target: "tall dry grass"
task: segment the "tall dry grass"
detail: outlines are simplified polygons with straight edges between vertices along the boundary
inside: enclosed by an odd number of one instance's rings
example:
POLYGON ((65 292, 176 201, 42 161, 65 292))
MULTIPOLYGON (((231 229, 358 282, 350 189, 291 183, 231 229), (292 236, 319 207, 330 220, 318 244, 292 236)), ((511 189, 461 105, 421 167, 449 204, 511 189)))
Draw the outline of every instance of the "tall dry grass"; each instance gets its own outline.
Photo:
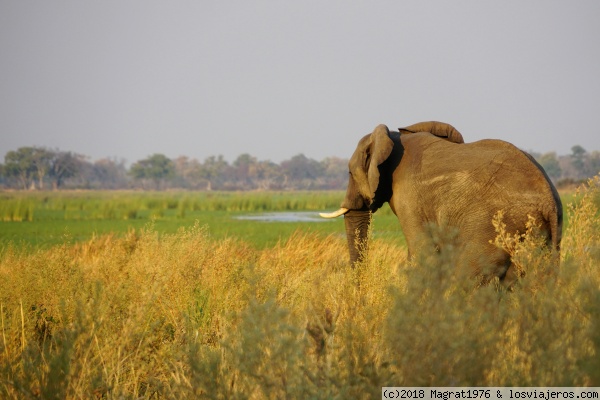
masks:
POLYGON ((535 238, 512 236, 499 230, 521 263, 524 273, 510 293, 493 282, 481 288, 457 266, 453 232, 434 231, 432 237, 441 251, 423 255, 409 266, 403 248, 375 240, 364 263, 355 269, 349 269, 344 238, 333 236, 327 239, 300 233, 270 249, 259 251, 236 239, 215 242, 201 225, 172 235, 160 235, 150 227, 122 238, 107 236, 27 254, 16 248, 7 248, 0 257, 0 398, 9 398, 360 398, 380 396, 381 386, 418 385, 571 386, 600 385, 600 224, 599 219, 600 187, 598 177, 581 190, 568 210, 570 225, 564 236, 560 269, 551 270, 552 256, 536 248, 535 238))

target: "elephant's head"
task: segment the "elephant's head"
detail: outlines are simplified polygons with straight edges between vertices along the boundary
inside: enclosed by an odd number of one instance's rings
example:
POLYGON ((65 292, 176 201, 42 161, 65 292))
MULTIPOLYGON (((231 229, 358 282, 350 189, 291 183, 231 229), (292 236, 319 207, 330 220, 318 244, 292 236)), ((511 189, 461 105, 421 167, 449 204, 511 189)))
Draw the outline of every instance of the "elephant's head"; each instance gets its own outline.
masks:
POLYGON ((390 132, 385 124, 377 126, 374 131, 360 140, 349 162, 349 180, 346 195, 340 209, 332 213, 324 213, 320 215, 325 218, 333 218, 344 215, 346 232, 352 265, 361 260, 362 251, 366 246, 367 235, 372 213, 390 200, 392 193, 392 174, 398 166, 403 156, 404 150, 400 140, 400 134, 409 134, 419 132, 428 132, 443 139, 457 143, 464 143, 462 136, 452 125, 439 122, 423 122, 400 129, 400 132, 390 132))
POLYGON ((325 218, 332 218, 344 215, 346 231, 352 265, 360 260, 362 247, 366 245, 367 234, 370 222, 371 212, 375 211, 391 198, 391 174, 397 165, 387 165, 400 160, 401 154, 390 158, 395 146, 401 147, 399 141, 392 140, 388 128, 384 125, 378 125, 372 133, 362 138, 359 143, 349 162, 349 180, 346 195, 340 209, 330 214, 320 214, 325 218))

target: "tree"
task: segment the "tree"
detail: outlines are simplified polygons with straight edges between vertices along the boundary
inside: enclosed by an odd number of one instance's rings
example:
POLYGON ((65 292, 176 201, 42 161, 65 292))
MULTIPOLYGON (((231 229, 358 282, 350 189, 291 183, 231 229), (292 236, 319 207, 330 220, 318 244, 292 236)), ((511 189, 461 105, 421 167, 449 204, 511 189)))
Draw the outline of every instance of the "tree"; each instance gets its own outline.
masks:
POLYGON ((273 162, 269 161, 261 161, 256 164, 256 183, 257 187, 263 190, 276 189, 280 189, 282 186, 284 180, 284 176, 279 165, 273 162))
POLYGON ((291 181, 290 184, 294 187, 309 188, 315 179, 317 179, 322 172, 323 168, 320 163, 312 159, 307 158, 305 155, 301 154, 294 156, 289 160, 281 162, 281 167, 285 175, 287 180, 291 181))
POLYGON ((85 180, 88 186, 93 188, 116 189, 128 187, 128 181, 127 170, 125 164, 125 160, 120 160, 108 158, 104 158, 87 165, 88 171, 85 180))
POLYGON ((571 148, 572 153, 571 156, 571 162, 577 172, 579 178, 580 178, 586 175, 585 166, 586 151, 581 145, 576 145, 571 148))
POLYGON ((65 179, 75 176, 80 170, 84 157, 81 155, 70 152, 56 151, 52 152, 52 156, 49 162, 49 175, 52 181, 53 190, 58 190, 64 182, 65 179))
POLYGON ((544 169, 550 178, 555 182, 560 178, 562 174, 562 170, 559 163, 557 156, 555 152, 551 152, 542 155, 536 158, 539 163, 544 169))
POLYGON ((222 155, 217 156, 219 157, 211 156, 206 158, 204 162, 196 172, 197 176, 202 179, 206 182, 206 190, 210 191, 213 189, 213 185, 223 178, 229 166, 222 155))
POLYGON ((345 188, 348 182, 348 160, 335 157, 330 157, 321 161, 321 165, 324 171, 325 187, 329 189, 341 189, 345 188))
POLYGON ((167 179, 174 177, 175 171, 174 163, 163 154, 155 154, 147 158, 139 161, 133 164, 130 169, 130 173, 134 179, 143 181, 148 180, 153 181, 156 189, 160 189, 160 184, 167 179))
POLYGON ((592 153, 588 155, 588 168, 589 174, 590 176, 594 176, 598 174, 600 174, 600 151, 593 151, 592 153))
POLYGON ((54 152, 45 148, 33 147, 30 157, 31 157, 32 171, 33 175, 37 178, 38 186, 39 190, 44 188, 44 179, 47 173, 50 168, 50 164, 52 159, 54 155, 54 152))
POLYGON ((22 188, 26 189, 28 188, 35 189, 35 183, 37 178, 38 188, 43 189, 45 176, 50 168, 50 164, 53 157, 54 153, 48 149, 36 147, 22 147, 15 151, 9 151, 5 157, 5 173, 7 177, 13 177, 18 180, 22 188))
POLYGON ((256 184, 256 180, 258 171, 258 163, 257 159, 249 154, 245 153, 239 156, 233 163, 233 174, 237 184, 243 188, 252 188, 256 184))
POLYGON ((173 160, 175 170, 176 178, 176 183, 182 187, 199 189, 202 179, 198 177, 198 172, 201 167, 200 162, 196 159, 190 159, 186 156, 181 156, 173 160))
POLYGON ((10 151, 6 153, 4 171, 7 177, 16 179, 19 183, 22 189, 27 189, 32 187, 32 178, 35 172, 34 161, 34 154, 37 150, 33 147, 22 147, 14 151, 10 151))

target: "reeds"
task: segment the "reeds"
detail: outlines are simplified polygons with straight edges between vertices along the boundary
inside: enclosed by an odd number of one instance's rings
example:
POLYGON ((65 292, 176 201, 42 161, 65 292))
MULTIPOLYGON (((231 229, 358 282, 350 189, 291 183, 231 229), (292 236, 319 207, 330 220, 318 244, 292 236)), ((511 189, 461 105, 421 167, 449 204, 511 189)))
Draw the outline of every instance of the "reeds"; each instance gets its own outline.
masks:
POLYGON ((414 264, 407 264, 404 249, 375 238, 365 261, 355 269, 349 268, 344 238, 300 233, 270 249, 258 250, 234 238, 215 242, 204 227, 198 225, 174 234, 158 235, 150 225, 142 231, 130 231, 125 237, 101 236, 85 242, 26 252, 13 247, 3 250, 0 261, 0 398, 363 398, 380 396, 382 386, 414 385, 549 386, 599 386, 600 316, 600 224, 598 216, 598 178, 582 189, 569 211, 570 225, 564 234, 561 267, 549 275, 550 257, 524 239, 517 242, 523 273, 511 292, 492 282, 482 288, 456 265, 452 231, 439 231, 435 240, 441 252, 419 256, 414 264))
POLYGON ((343 195, 339 192, 125 192, 97 191, 81 192, 5 192, 0 203, 0 221, 32 221, 35 215, 36 220, 58 219, 65 220, 97 220, 106 219, 110 220, 143 218, 143 216, 158 216, 171 211, 179 218, 185 217, 186 212, 199 211, 220 211, 243 212, 322 210, 339 206, 339 200, 343 195))
POLYGON ((0 220, 7 222, 15 222, 32 221, 34 217, 34 211, 35 207, 33 201, 26 199, 18 199, 9 201, 5 200, 0 201, 0 220))

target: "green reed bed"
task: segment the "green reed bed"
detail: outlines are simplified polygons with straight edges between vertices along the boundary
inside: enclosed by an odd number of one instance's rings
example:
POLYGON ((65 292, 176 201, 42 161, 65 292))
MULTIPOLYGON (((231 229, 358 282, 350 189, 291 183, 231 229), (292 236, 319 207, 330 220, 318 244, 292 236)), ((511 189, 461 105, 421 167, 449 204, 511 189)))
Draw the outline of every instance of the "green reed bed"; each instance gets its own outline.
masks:
MULTIPOLYGON (((297 229, 325 233, 342 232, 341 220, 318 223, 293 222, 283 223, 269 223, 236 219, 240 216, 259 213, 309 211, 315 212, 337 208, 343 197, 343 192, 148 192, 126 191, 69 191, 65 192, 0 192, 0 244, 11 242, 21 245, 38 247, 59 244, 67 240, 76 241, 87 240, 95 236, 112 233, 120 236, 131 230, 140 230, 150 223, 160 233, 175 233, 179 228, 192 226, 197 222, 209 226, 211 235, 217 238, 233 236, 242 238, 255 245, 262 247, 276 243, 281 238, 289 237, 297 229)), ((390 224, 397 229, 398 224, 390 224)))
POLYGON ((320 210, 337 207, 343 197, 343 192, 138 192, 113 191, 75 191, 71 192, 5 192, 0 195, 0 220, 8 221, 39 220, 56 218, 65 219, 135 219, 140 211, 160 212, 158 211, 177 210, 180 214, 188 211, 244 211, 248 212, 271 211, 320 210))

